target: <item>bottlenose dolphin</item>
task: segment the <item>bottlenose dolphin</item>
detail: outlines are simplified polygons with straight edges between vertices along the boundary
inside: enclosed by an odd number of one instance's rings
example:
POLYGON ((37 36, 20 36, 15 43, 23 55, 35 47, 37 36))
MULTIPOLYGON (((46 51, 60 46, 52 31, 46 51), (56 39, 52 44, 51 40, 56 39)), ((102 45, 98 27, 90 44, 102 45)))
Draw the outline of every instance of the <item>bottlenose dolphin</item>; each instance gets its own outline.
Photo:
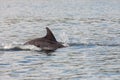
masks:
POLYGON ((42 50, 49 51, 53 51, 57 49, 57 48, 61 48, 65 46, 61 44, 63 43, 58 42, 54 36, 51 30, 47 27, 46 28, 47 32, 46 36, 45 36, 41 38, 37 38, 29 41, 24 44, 27 45, 33 45, 38 47, 42 49, 42 50))

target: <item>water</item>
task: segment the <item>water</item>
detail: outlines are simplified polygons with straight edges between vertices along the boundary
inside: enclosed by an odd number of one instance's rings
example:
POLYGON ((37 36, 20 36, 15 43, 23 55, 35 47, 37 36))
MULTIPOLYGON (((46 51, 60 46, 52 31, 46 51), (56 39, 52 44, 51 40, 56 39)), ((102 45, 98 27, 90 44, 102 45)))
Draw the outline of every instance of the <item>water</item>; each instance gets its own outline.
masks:
POLYGON ((83 0, 27 0, 2 0, 0 3, 0 80, 57 80, 120 80, 120 4, 120 0, 83 0), (33 46, 22 46, 27 41, 36 38, 44 36, 46 33, 45 27, 48 26, 53 32, 58 41, 63 42, 67 45, 69 44, 69 46, 65 48, 62 48, 48 54, 42 52, 37 48, 33 46))

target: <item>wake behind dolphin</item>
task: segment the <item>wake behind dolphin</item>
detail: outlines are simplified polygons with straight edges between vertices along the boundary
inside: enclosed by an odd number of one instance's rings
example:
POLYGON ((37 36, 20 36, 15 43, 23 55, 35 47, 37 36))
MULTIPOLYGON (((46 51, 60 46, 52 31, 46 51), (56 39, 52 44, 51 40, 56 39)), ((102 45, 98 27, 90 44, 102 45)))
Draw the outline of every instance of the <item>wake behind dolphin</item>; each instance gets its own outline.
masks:
POLYGON ((47 32, 46 36, 45 36, 41 38, 37 38, 29 41, 24 44, 27 45, 33 45, 38 47, 42 49, 43 50, 48 51, 46 50, 51 51, 56 50, 56 49, 64 47, 65 46, 61 44, 63 43, 58 42, 54 36, 51 30, 47 27, 46 28, 47 32))

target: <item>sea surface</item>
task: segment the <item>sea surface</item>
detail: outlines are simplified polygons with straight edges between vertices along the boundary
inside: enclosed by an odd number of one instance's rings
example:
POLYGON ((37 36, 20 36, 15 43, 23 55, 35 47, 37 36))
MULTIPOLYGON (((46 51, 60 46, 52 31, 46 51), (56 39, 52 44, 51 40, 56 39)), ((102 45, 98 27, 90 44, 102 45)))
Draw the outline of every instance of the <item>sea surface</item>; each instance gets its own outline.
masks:
POLYGON ((0 80, 120 80, 120 0, 0 0, 0 80), (46 35, 46 27, 49 27, 54 34, 56 38, 59 42, 63 42, 67 47, 59 49, 55 51, 50 53, 42 52, 41 49, 34 46, 22 45, 26 42, 32 39, 42 37, 46 35))

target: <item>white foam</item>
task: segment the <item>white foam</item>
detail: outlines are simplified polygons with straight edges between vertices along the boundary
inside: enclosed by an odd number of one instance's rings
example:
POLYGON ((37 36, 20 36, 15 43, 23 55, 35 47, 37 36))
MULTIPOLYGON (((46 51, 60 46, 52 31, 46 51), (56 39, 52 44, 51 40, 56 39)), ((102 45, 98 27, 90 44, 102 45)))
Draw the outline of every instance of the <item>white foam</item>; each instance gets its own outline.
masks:
POLYGON ((11 44, 4 44, 3 47, 3 49, 9 49, 15 47, 11 44))
POLYGON ((4 44, 3 47, 3 49, 12 49, 17 48, 25 50, 27 49, 32 50, 41 50, 41 49, 33 45, 29 45, 17 44, 4 44))
POLYGON ((33 45, 22 45, 20 46, 19 47, 19 48, 24 49, 37 50, 41 50, 41 48, 39 48, 33 45))

